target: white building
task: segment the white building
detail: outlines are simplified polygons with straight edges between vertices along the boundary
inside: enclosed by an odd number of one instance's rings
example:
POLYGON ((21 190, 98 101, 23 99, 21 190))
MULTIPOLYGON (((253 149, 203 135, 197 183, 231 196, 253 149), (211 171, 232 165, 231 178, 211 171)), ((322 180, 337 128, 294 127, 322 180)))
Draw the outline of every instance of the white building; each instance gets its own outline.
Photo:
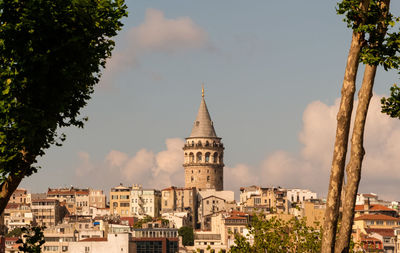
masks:
POLYGON ((106 238, 89 238, 76 242, 69 242, 69 248, 68 252, 75 253, 108 253, 112 252, 129 253, 129 242, 130 234, 128 233, 119 234, 119 233, 114 234, 110 232, 106 238))
POLYGON ((307 200, 313 199, 317 199, 317 193, 311 191, 307 189, 287 189, 287 200, 291 203, 302 203, 307 200))
POLYGON ((130 196, 130 216, 143 216, 147 215, 153 217, 159 217, 161 208, 161 193, 159 190, 151 189, 143 189, 141 185, 133 185, 130 196))

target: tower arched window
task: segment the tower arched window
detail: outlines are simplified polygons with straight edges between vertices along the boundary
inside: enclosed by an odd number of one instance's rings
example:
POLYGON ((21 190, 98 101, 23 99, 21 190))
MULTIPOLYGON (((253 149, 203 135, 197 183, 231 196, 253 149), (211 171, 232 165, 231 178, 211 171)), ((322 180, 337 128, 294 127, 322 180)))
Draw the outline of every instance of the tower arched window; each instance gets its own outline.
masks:
POLYGON ((202 146, 202 142, 199 140, 197 144, 200 148, 202 146))
POLYGON ((217 163, 218 159, 218 154, 216 151, 213 156, 213 163, 217 163))
POLYGON ((189 155, 189 162, 192 163, 194 162, 194 154, 191 152, 189 155))
POLYGON ((207 182, 210 182, 210 176, 207 176, 207 182))
POLYGON ((223 163, 223 155, 221 154, 219 158, 219 162, 222 163, 223 163))
POLYGON ((203 153, 199 152, 196 154, 196 158, 197 160, 195 161, 200 162, 202 161, 202 154, 203 153))
POLYGON ((194 141, 192 141, 192 146, 194 146, 194 141))
POLYGON ((213 147, 217 146, 216 145, 216 142, 214 140, 213 142, 213 147))
POLYGON ((207 164, 210 160, 210 154, 208 151, 205 155, 205 162, 207 162, 207 164))
POLYGON ((191 182, 195 181, 194 180, 194 177, 192 175, 191 177, 191 182))
POLYGON ((209 141, 206 141, 206 142, 205 146, 208 147, 209 145, 209 141))

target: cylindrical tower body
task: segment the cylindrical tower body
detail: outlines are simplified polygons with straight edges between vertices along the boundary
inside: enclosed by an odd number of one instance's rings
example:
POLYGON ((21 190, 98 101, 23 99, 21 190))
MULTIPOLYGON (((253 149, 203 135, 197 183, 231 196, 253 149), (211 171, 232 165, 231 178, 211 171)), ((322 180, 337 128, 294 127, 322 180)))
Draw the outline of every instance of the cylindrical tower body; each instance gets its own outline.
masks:
POLYGON ((223 190, 223 169, 224 165, 223 160, 223 153, 224 147, 221 141, 221 138, 193 137, 187 137, 184 149, 184 158, 185 178, 185 187, 195 187, 199 189, 215 189, 219 191, 223 190))
POLYGON ((190 136, 186 138, 186 142, 183 148, 184 154, 185 183, 185 187, 195 187, 200 190, 205 189, 214 189, 219 191, 223 190, 223 169, 224 165, 223 160, 224 147, 221 141, 221 138, 217 137, 213 124, 206 105, 203 92, 201 104, 190 136))

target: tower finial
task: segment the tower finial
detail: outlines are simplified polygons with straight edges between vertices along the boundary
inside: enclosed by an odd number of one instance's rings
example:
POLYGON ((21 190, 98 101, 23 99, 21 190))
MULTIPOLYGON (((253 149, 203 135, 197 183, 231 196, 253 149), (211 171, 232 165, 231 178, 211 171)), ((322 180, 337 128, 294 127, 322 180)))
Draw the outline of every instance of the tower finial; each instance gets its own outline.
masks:
POLYGON ((202 83, 202 96, 204 99, 204 83, 202 83))

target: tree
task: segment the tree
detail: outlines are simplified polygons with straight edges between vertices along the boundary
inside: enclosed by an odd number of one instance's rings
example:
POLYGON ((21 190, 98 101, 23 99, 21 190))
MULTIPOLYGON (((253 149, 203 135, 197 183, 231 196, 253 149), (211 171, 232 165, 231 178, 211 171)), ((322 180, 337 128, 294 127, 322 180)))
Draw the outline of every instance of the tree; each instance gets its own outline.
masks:
MULTIPOLYGON (((394 26, 396 20, 389 11, 390 0, 370 0, 366 12, 358 9, 361 2, 360 0, 344 0, 339 4, 338 13, 346 15, 345 21, 347 22, 349 27, 362 31, 362 48, 360 54, 360 61, 366 64, 364 75, 360 91, 358 96, 359 100, 352 134, 350 159, 346 169, 347 182, 345 186, 345 198, 343 202, 343 214, 340 229, 335 243, 336 232, 330 228, 337 228, 337 220, 338 210, 332 210, 331 206, 327 205, 326 219, 325 223, 331 231, 324 233, 322 248, 322 252, 348 252, 354 213, 355 202, 361 175, 362 162, 365 153, 363 145, 365 124, 372 92, 377 66, 382 65, 385 70, 393 68, 398 68, 399 64, 398 51, 399 53, 399 38, 397 33, 387 33, 388 27, 394 26), (360 16, 364 16, 366 21, 360 27, 359 22, 360 16), (329 217, 330 212, 335 212, 335 220, 329 217)), ((335 201, 335 207, 338 207, 340 203, 340 192, 341 188, 338 188, 339 195, 336 200, 329 199, 329 194, 331 194, 331 188, 329 188, 328 201, 335 201)), ((339 123, 339 115, 338 117, 337 133, 344 130, 339 123)), ((343 175, 337 178, 340 185, 343 183, 343 175)), ((342 93, 342 99, 349 95, 342 93)), ((332 184, 333 179, 331 176, 330 185, 332 184)), ((332 166, 332 175, 334 171, 332 166)))
POLYGON ((19 246, 18 249, 23 252, 32 253, 40 253, 41 251, 41 246, 45 243, 43 231, 45 227, 39 227, 25 228, 24 226, 21 230, 23 234, 23 239, 19 239, 15 242, 18 243, 22 243, 22 246, 19 246))
POLYGON ((184 226, 180 228, 179 227, 178 232, 179 236, 182 236, 182 244, 185 246, 193 246, 194 244, 194 234, 193 229, 192 227, 184 226))
POLYGON ((247 238, 238 233, 235 234, 235 245, 230 248, 230 252, 234 253, 245 252, 252 252, 256 253, 273 252, 281 253, 295 252, 299 253, 304 252, 319 252, 321 245, 321 237, 320 230, 306 225, 306 219, 301 219, 293 218, 288 221, 284 221, 275 217, 266 220, 262 215, 255 215, 252 220, 249 233, 249 237, 255 241, 251 244, 247 238))
POLYGON ((66 135, 58 133, 60 128, 71 126, 83 127, 85 119, 80 117, 80 109, 85 106, 99 80, 101 70, 105 67, 106 59, 110 57, 115 44, 112 39, 122 27, 121 18, 127 15, 124 0, 0 0, 0 213, 3 211, 11 195, 23 178, 36 172, 38 168, 36 159, 45 154, 45 150, 54 144, 61 145, 66 135))
POLYGON ((357 20, 352 24, 353 33, 347 60, 341 94, 342 94, 341 101, 337 117, 337 125, 335 141, 327 199, 323 234, 322 241, 322 252, 327 253, 332 252, 334 248, 335 236, 339 214, 340 197, 342 188, 348 141, 350 126, 356 83, 356 79, 358 68, 364 33, 364 28, 368 20, 367 15, 370 2, 369 0, 354 1, 352 8, 347 8, 351 4, 351 0, 347 1, 345 0, 340 3, 337 12, 346 16, 347 20, 352 19, 357 20))
POLYGON ((381 99, 382 109, 382 113, 386 113, 388 115, 393 118, 399 118, 400 120, 400 89, 397 85, 393 85, 390 89, 392 95, 388 98, 383 98, 381 99))

